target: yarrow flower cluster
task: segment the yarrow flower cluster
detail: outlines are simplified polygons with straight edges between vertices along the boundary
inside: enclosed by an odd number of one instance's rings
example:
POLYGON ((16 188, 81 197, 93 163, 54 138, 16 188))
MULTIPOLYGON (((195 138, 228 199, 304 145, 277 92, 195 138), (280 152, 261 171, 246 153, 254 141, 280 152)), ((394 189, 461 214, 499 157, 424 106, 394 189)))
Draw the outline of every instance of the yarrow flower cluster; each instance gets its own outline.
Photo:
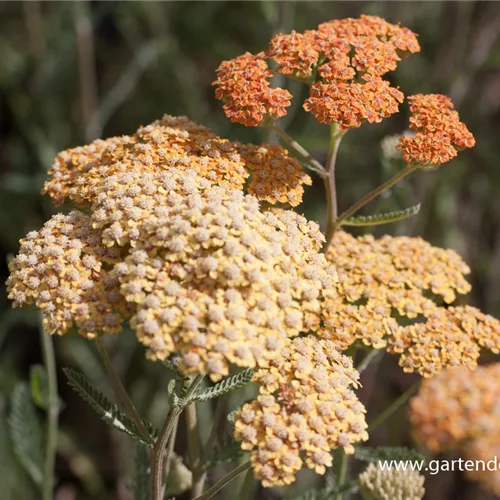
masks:
POLYGON ((60 214, 53 217, 38 231, 31 231, 21 242, 19 254, 9 263, 10 275, 7 281, 9 296, 17 307, 34 305, 42 311, 44 329, 51 333, 64 334, 75 326, 78 333, 91 339, 100 333, 116 333, 122 330, 122 322, 130 316, 130 310, 120 293, 118 280, 110 274, 112 267, 124 257, 120 248, 106 248, 101 242, 100 234, 92 228, 89 217, 78 211, 74 211, 67 215, 60 214))
POLYGON ((354 453, 354 443, 368 439, 365 411, 352 389, 358 385, 359 375, 352 365, 352 359, 338 353, 332 342, 311 338, 297 338, 289 342, 281 352, 280 356, 271 362, 269 368, 258 370, 253 377, 259 385, 260 394, 257 399, 244 405, 235 417, 235 438, 241 442, 242 449, 251 450, 251 462, 256 477, 267 487, 293 483, 296 474, 304 465, 320 474, 333 464, 331 451, 342 447, 346 453, 354 453))
POLYGON ((359 477, 359 482, 362 495, 364 500, 420 500, 424 497, 425 491, 424 485, 425 477, 418 472, 410 469, 403 470, 399 470, 395 468, 386 468, 382 469, 379 464, 372 463, 367 468, 359 477))
POLYGON ((234 189, 243 189, 248 178, 252 177, 248 192, 270 203, 278 202, 296 206, 302 202, 303 185, 310 185, 310 176, 304 173, 298 160, 288 155, 287 150, 279 146, 264 145, 260 146, 246 145, 220 138, 209 129, 185 118, 165 115, 162 119, 140 128, 131 136, 114 137, 106 140, 97 140, 86 146, 70 149, 59 153, 49 171, 50 178, 45 184, 43 192, 49 194, 57 206, 68 200, 79 206, 87 206, 93 203, 105 180, 112 175, 135 170, 152 175, 174 168, 182 170, 194 169, 199 176, 213 183, 234 189))
POLYGON ((228 117, 234 122, 256 127, 267 117, 274 119, 284 115, 291 97, 284 89, 269 89, 268 79, 273 75, 264 59, 270 58, 278 64, 276 71, 284 75, 303 80, 311 85, 310 97, 304 102, 304 108, 311 113, 322 123, 338 123, 340 130, 359 127, 363 121, 378 122, 396 112, 403 99, 403 94, 380 77, 395 68, 403 56, 420 50, 415 34, 408 29, 388 22, 376 16, 363 15, 357 19, 349 18, 321 24, 317 29, 276 35, 271 41, 267 51, 254 55, 247 53, 232 60, 223 62, 218 69, 218 79, 214 82, 217 98, 225 102, 224 109, 228 117), (270 92, 277 96, 271 105, 269 97, 270 92), (282 106, 276 107, 278 101, 282 106))
MULTIPOLYGON (((161 181, 170 191, 161 204, 151 203, 152 210, 141 215, 140 236, 127 258, 115 267, 115 273, 122 285, 121 289, 126 301, 137 304, 137 312, 131 321, 138 337, 148 348, 152 359, 164 359, 175 353, 181 355, 180 365, 185 373, 208 373, 214 381, 228 374, 230 364, 247 367, 264 366, 279 353, 287 338, 316 330, 319 324, 317 312, 334 284, 336 277, 335 270, 318 251, 324 239, 317 225, 290 211, 282 211, 275 215, 270 212, 261 212, 256 197, 214 186, 189 171, 179 172, 173 170, 163 174, 161 181)), ((115 199, 119 203, 123 177, 109 180, 118 189, 107 191, 106 204, 115 199)), ((150 195, 140 193, 141 182, 130 179, 137 190, 135 201, 138 206, 147 206, 150 195)), ((121 243, 128 228, 119 226, 116 243, 121 243)), ((112 223, 115 210, 111 204, 107 222, 112 223)), ((102 234, 107 237, 107 228, 102 234)))
MULTIPOLYGON (((418 394, 410 401, 410 417, 416 439, 435 453, 455 448, 461 450, 467 460, 481 460, 486 464, 499 455, 500 445, 498 437, 500 433, 500 389, 497 382, 500 375, 500 362, 480 367, 472 373, 464 367, 451 368, 422 384, 418 394)), ((480 466, 466 473, 472 479, 478 481, 487 489, 500 494, 500 485, 497 472, 480 466)))
POLYGON ((399 147, 401 148, 404 160, 408 163, 426 166, 437 166, 447 162, 457 155, 457 151, 473 147, 475 143, 475 139, 465 124, 461 122, 458 112, 454 110, 453 104, 448 97, 438 94, 423 95, 419 94, 408 97, 412 115, 410 119, 410 129, 416 131, 415 137, 401 137, 399 147))
POLYGON ((428 378, 449 365, 462 364, 472 369, 476 368, 481 346, 498 353, 500 346, 500 322, 472 307, 443 307, 441 303, 450 304, 455 301, 457 294, 467 294, 471 288, 464 275, 470 273, 469 269, 456 252, 434 247, 420 238, 398 237, 385 236, 379 239, 369 236, 355 237, 339 230, 335 235, 327 257, 335 265, 339 275, 338 294, 329 298, 323 310, 323 322, 319 334, 335 343, 338 349, 343 350, 358 341, 375 348, 386 348, 391 353, 400 355, 400 365, 408 372, 417 371, 428 378))

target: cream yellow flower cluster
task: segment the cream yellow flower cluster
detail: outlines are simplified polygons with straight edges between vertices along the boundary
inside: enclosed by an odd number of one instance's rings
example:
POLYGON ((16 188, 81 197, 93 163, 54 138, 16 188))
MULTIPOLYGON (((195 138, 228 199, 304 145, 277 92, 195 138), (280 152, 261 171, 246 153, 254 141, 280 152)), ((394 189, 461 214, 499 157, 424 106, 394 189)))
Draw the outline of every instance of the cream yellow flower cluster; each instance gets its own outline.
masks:
POLYGON ((303 186, 311 183, 310 177, 304 173, 299 162, 280 146, 265 145, 261 146, 244 145, 221 138, 209 129, 185 118, 165 115, 162 119, 140 128, 131 136, 114 137, 106 140, 97 140, 89 145, 63 151, 57 156, 49 173, 50 177, 44 187, 44 192, 49 194, 57 206, 68 200, 81 207, 93 203, 103 183, 109 176, 137 169, 144 173, 156 174, 171 168, 186 169, 195 169, 198 175, 214 183, 236 189, 243 189, 247 178, 252 175, 249 192, 271 203, 282 202, 295 207, 302 202, 303 186))
POLYGON ((443 307, 441 303, 450 304, 455 301, 457 294, 466 294, 471 288, 464 275, 469 273, 469 269, 456 252, 434 247, 420 238, 385 236, 377 240, 372 236, 355 237, 339 230, 335 235, 328 256, 329 260, 336 265, 339 275, 339 293, 331 297, 323 310, 323 321, 319 336, 333 341, 339 350, 344 350, 357 341, 375 348, 387 348, 390 353, 400 354, 400 365, 408 372, 417 371, 425 377, 432 376, 448 366, 462 365, 475 369, 481 346, 498 354, 500 347, 500 322, 472 307, 443 307))
MULTIPOLYGON (((106 228, 103 233, 105 243, 126 244, 130 242, 130 231, 137 229, 138 235, 129 256, 115 267, 115 273, 122 285, 121 290, 127 301, 136 304, 137 312, 132 321, 139 339, 147 346, 152 359, 164 359, 173 353, 181 354, 180 365, 185 373, 207 373, 215 380, 227 375, 230 364, 247 367, 264 366, 279 353, 287 338, 296 336, 301 332, 314 332, 319 326, 318 312, 330 290, 334 290, 336 272, 319 250, 324 239, 317 225, 290 211, 282 211, 277 214, 260 211, 257 199, 240 191, 214 186, 191 171, 172 170, 161 174, 154 183, 149 179, 143 183, 127 174, 110 179, 104 200, 109 210, 101 212, 112 229, 106 228), (135 189, 129 212, 125 212, 122 221, 116 222, 116 206, 122 206, 129 189, 135 189), (162 196, 162 204, 157 203, 155 196, 162 196), (138 216, 133 218, 132 210, 137 210, 138 216)), ((98 208, 93 214, 101 214, 98 208)))
POLYGON ((477 467, 467 471, 467 475, 473 480, 479 481, 483 487, 500 495, 500 483, 497 469, 492 470, 488 463, 498 457, 500 452, 500 388, 497 381, 500 376, 500 362, 489 365, 480 367, 472 373, 464 367, 451 368, 431 379, 424 381, 417 396, 410 401, 410 417, 416 439, 432 451, 439 452, 455 448, 462 452, 466 460, 481 461, 477 467))
POLYGON ((367 468, 359 477, 359 482, 362 495, 364 500, 421 500, 425 493, 424 484, 425 478, 417 471, 409 470, 397 470, 396 468, 382 469, 379 465, 372 463, 367 468))
POLYGON ((81 335, 91 338, 100 333, 115 333, 121 331, 122 322, 130 315, 130 311, 119 290, 119 281, 109 273, 113 266, 123 258, 121 248, 107 248, 102 246, 99 232, 92 228, 89 217, 78 211, 74 211, 67 215, 55 215, 38 231, 31 231, 20 243, 20 251, 10 264, 10 276, 7 282, 9 296, 17 307, 33 304, 41 310, 43 317, 43 327, 50 333, 64 334, 74 326, 81 335))
POLYGON ((278 357, 271 362, 269 368, 258 370, 253 378, 260 386, 260 394, 257 399, 244 405, 235 417, 235 438, 241 442, 242 449, 251 450, 251 461, 255 476, 267 487, 294 483, 296 474, 304 465, 320 474, 333 464, 331 451, 342 447, 346 453, 353 453, 355 443, 368 439, 365 411, 351 387, 357 387, 359 375, 353 367, 351 358, 339 354, 332 342, 307 337, 290 340, 278 357))

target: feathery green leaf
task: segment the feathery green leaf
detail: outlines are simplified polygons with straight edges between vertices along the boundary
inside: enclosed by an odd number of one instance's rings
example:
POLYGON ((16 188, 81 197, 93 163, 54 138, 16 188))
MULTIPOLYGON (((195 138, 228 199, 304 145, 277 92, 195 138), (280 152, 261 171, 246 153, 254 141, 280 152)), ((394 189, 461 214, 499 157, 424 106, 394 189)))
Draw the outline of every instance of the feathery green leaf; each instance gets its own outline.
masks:
POLYGON ((252 368, 248 368, 233 376, 224 379, 213 386, 208 388, 201 392, 193 394, 189 399, 189 402, 200 401, 206 401, 215 398, 217 398, 229 392, 240 388, 246 385, 251 381, 254 371, 252 368))
POLYGON ((358 216, 347 219, 341 222, 341 225, 350 226, 375 226, 394 222, 408 218, 415 215, 419 212, 421 205, 418 204, 403 210, 367 216, 358 216))
POLYGON ((42 429, 40 421, 36 412, 36 408, 32 400, 29 387, 26 383, 20 382, 15 386, 11 399, 11 411, 8 420, 9 429, 14 451, 21 464, 36 484, 40 486, 43 482, 44 452, 44 433, 42 429))
MULTIPOLYGON (((142 442, 144 442, 133 421, 126 416, 122 411, 103 394, 93 386, 87 378, 80 372, 67 368, 62 368, 68 380, 69 385, 94 409, 101 419, 114 428, 127 434, 142 442)), ((144 422, 150 435, 154 436, 159 433, 154 429, 150 423, 144 422)))
POLYGON ((412 449, 401 447, 389 447, 373 448, 361 446, 356 446, 354 455, 357 460, 371 463, 381 461, 420 461, 424 462, 425 460, 424 456, 412 449))
POLYGON ((141 442, 136 445, 135 464, 135 475, 131 485, 134 496, 134 500, 149 500, 149 459, 147 446, 146 446, 141 442))

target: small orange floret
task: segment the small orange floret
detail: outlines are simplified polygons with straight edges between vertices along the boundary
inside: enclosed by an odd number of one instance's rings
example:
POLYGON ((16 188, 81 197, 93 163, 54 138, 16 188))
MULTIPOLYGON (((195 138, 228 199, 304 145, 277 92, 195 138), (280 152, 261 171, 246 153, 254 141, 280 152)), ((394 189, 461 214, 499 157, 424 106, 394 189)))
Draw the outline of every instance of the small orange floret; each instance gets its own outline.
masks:
POLYGON ((410 119, 410 129, 415 130, 417 134, 413 137, 401 137, 399 146, 402 151, 404 160, 410 164, 418 164, 424 166, 436 166, 448 162, 457 155, 457 151, 475 146, 475 139, 465 124, 461 122, 458 112, 454 110, 453 102, 446 96, 439 94, 417 94, 408 98, 412 115, 410 119))
POLYGON ((263 52, 255 55, 248 52, 231 60, 222 62, 217 70, 217 78, 213 83, 216 87, 216 98, 223 101, 225 114, 233 123, 240 123, 248 127, 258 126, 267 114, 274 119, 287 115, 285 110, 290 104, 291 94, 286 90, 279 88, 271 88, 269 80, 273 75, 269 69, 263 52))

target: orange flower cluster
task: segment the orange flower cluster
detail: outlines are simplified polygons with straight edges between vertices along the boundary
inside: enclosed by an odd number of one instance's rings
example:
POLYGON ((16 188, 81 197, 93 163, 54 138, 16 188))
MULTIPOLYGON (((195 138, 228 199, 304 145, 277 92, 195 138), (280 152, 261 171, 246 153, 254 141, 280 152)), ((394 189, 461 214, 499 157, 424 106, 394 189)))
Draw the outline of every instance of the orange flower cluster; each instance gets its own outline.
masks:
POLYGON ((140 128, 133 135, 93 141, 90 145, 67 150, 58 154, 49 172, 49 179, 45 184, 43 192, 49 194, 57 206, 68 200, 79 206, 88 206, 94 202, 104 183, 109 177, 135 170, 154 175, 174 168, 182 170, 195 170, 197 174, 215 184, 242 191, 251 172, 252 180, 248 191, 257 197, 270 203, 280 202, 296 206, 302 201, 303 186, 311 183, 310 177, 304 173, 298 160, 290 156, 286 150, 278 146, 262 146, 244 145, 219 137, 209 129, 185 118, 165 115, 162 119, 140 128))
POLYGON ((312 113, 319 122, 327 124, 337 123, 340 130, 359 127, 365 120, 371 123, 381 122, 383 118, 387 117, 397 112, 399 104, 404 101, 404 94, 397 89, 390 86, 389 82, 377 77, 364 77, 368 80, 364 83, 348 83, 342 82, 326 84, 318 82, 311 87, 310 97, 304 102, 304 109, 312 113))
POLYGON ((406 372, 416 371, 428 378, 450 365, 463 365, 472 369, 476 368, 481 346, 497 354, 500 347, 500 322, 472 307, 441 307, 440 301, 450 304, 455 301, 457 294, 469 293, 470 287, 464 276, 470 269, 455 252, 434 247, 420 238, 397 237, 385 236, 377 240, 371 236, 355 237, 339 230, 335 235, 328 256, 337 269, 339 277, 338 294, 330 298, 322 313, 322 327, 320 335, 333 341, 341 351, 358 341, 375 348, 386 348, 390 353, 400 355, 400 364, 406 372))
POLYGON ((224 110, 228 118, 235 123, 239 123, 249 127, 258 126, 266 116, 275 119, 286 115, 286 109, 290 104, 291 94, 286 90, 279 88, 271 88, 269 79, 274 75, 267 65, 265 53, 261 53, 254 55, 248 52, 231 60, 222 62, 216 71, 218 77, 213 83, 216 87, 216 98, 224 102, 224 110))
MULTIPOLYGON (((464 367, 451 368, 431 379, 424 381, 417 395, 410 402, 410 417, 416 439, 434 452, 439 452, 454 448, 462 451, 468 460, 482 460, 485 464, 497 456, 500 449, 500 388, 498 381, 500 374, 500 362, 480 367, 472 373, 464 367)), ((470 478, 478 481, 487 489, 500 494, 500 483, 496 471, 478 469, 467 472, 470 478)))
POLYGON ((453 104, 448 97, 438 94, 423 95, 419 94, 408 97, 412 115, 410 119, 410 129, 415 130, 417 134, 413 137, 401 137, 399 146, 402 151, 403 157, 407 163, 422 166, 437 166, 449 161, 457 155, 457 151, 473 147, 475 143, 475 139, 465 124, 461 122, 458 112, 453 109, 453 104))
MULTIPOLYGON (((363 16, 357 19, 348 18, 321 24, 317 29, 278 35, 271 40, 267 52, 254 55, 247 53, 232 60, 223 62, 218 70, 216 97, 225 101, 225 113, 233 122, 242 123, 247 126, 258 126, 266 115, 278 117, 285 114, 284 107, 280 108, 281 113, 269 111, 272 107, 268 105, 268 80, 272 75, 264 59, 268 57, 278 63, 277 72, 306 82, 312 85, 310 97, 304 102, 304 108, 311 113, 322 123, 338 123, 341 130, 360 126, 363 121, 378 122, 396 112, 403 99, 403 94, 380 77, 395 69, 402 56, 421 50, 415 34, 406 28, 392 24, 376 16, 363 16)), ((290 94, 285 97, 283 89, 270 89, 285 102, 289 103, 290 94)))
POLYGON ((364 407, 357 398, 351 387, 357 387, 359 375, 352 365, 352 359, 338 353, 333 343, 309 337, 293 339, 281 352, 280 356, 272 362, 270 367, 256 371, 254 379, 260 386, 260 394, 257 399, 244 405, 235 417, 235 439, 240 441, 243 449, 251 451, 251 462, 255 475, 265 487, 289 484, 295 481, 295 475, 304 465, 320 474, 324 474, 327 467, 332 465, 332 450, 342 447, 347 454, 354 453, 354 444, 368 438, 364 407))

